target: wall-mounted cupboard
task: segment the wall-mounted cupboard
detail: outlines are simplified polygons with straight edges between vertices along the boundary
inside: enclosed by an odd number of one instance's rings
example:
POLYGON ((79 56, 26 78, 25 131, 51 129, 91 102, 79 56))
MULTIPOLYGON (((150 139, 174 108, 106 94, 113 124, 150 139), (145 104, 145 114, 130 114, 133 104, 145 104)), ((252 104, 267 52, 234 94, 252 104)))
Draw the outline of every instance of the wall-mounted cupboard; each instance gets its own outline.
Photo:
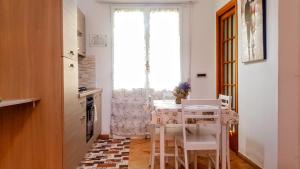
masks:
POLYGON ((77 27, 78 49, 78 56, 85 57, 86 55, 86 41, 85 24, 85 17, 82 11, 78 8, 77 9, 77 24, 78 22, 77 27))

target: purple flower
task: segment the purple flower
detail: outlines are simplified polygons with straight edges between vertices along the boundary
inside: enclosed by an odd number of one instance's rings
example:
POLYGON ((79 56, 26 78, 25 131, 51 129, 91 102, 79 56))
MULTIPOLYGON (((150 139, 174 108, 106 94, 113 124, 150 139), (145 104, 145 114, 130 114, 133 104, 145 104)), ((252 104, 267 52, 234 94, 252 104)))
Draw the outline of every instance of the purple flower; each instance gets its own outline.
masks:
POLYGON ((187 82, 183 82, 179 84, 179 89, 181 89, 185 91, 185 92, 189 92, 191 88, 190 84, 187 82))

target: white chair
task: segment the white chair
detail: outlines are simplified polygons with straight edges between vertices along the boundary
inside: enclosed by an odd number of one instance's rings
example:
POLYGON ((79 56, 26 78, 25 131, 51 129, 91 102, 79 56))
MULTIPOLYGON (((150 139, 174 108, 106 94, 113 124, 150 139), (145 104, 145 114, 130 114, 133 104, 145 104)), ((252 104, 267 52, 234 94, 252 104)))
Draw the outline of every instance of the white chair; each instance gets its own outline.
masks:
POLYGON ((227 96, 225 95, 219 94, 219 100, 221 100, 221 106, 226 108, 231 109, 232 101, 232 97, 231 96, 227 96))
MULTIPOLYGON (((219 100, 221 100, 222 107, 226 108, 231 109, 232 102, 232 98, 231 96, 221 95, 220 93, 219 98, 219 100)), ((230 155, 229 140, 229 132, 227 129, 226 134, 226 139, 227 143, 226 148, 226 157, 227 165, 227 169, 231 169, 230 160, 230 155)))
MULTIPOLYGON (((159 133, 159 129, 157 126, 153 125, 152 125, 150 133, 151 137, 151 146, 150 159, 150 163, 151 169, 154 169, 155 161, 155 157, 160 156, 160 154, 158 150, 157 152, 156 142, 159 141, 160 138, 159 133)), ((175 125, 167 125, 165 129, 165 141, 168 142, 175 142, 175 137, 178 135, 180 135, 182 130, 181 125, 180 126, 177 124, 173 124, 175 125)), ((170 154, 165 153, 165 157, 171 157, 175 157, 175 150, 174 153, 170 154)), ((166 158, 166 160, 169 159, 167 158, 166 158)), ((169 161, 165 161, 167 162, 169 161)))
MULTIPOLYGON (((175 142, 175 168, 178 169, 178 161, 187 169, 189 168, 188 155, 188 150, 199 151, 215 151, 215 168, 219 169, 220 142, 221 125, 220 120, 220 108, 221 104, 220 100, 182 100, 182 135, 176 137, 175 142), (180 159, 178 153, 178 149, 179 145, 183 150, 184 160, 180 159), (196 119, 200 121, 196 124, 188 124, 188 119, 196 119)), ((194 162, 194 168, 197 168, 197 154, 195 151, 194 162)))

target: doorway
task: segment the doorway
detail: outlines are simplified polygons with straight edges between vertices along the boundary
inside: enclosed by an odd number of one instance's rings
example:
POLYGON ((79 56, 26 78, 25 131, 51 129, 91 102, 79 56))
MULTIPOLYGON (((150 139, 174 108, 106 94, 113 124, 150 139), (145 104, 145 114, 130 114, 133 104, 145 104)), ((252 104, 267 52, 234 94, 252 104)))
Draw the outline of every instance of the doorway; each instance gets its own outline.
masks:
MULTIPOLYGON (((237 38, 238 33, 238 29, 237 4, 237 0, 232 0, 217 12, 216 16, 217 24, 216 32, 217 42, 217 92, 218 96, 220 94, 227 95, 232 97, 232 104, 231 106, 232 110, 238 112, 238 36, 237 38)), ((230 135, 230 147, 233 151, 238 152, 238 126, 231 126, 230 135)))

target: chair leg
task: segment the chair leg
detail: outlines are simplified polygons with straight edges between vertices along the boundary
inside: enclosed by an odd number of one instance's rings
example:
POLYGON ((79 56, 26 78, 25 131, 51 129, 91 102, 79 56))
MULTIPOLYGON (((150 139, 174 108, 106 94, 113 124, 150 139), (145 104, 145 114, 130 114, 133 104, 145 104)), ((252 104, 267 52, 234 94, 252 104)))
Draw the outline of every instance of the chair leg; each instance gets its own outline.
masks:
POLYGON ((186 149, 184 149, 184 157, 185 169, 189 169, 188 155, 187 153, 188 153, 186 149))
POLYGON ((176 140, 175 141, 175 169, 178 169, 178 146, 176 140))
POLYGON ((152 163, 152 159, 153 149, 152 151, 153 147, 152 149, 153 144, 152 139, 152 135, 150 141, 151 142, 150 155, 149 160, 149 164, 148 162, 149 166, 150 168, 152 163))
POLYGON ((227 153, 226 151, 227 155, 226 153, 227 165, 227 169, 231 169, 230 160, 230 154, 229 141, 229 136, 227 133, 227 145, 226 149, 227 153))
POLYGON ((208 169, 211 169, 211 160, 209 158, 208 165, 208 169))
POLYGON ((168 166, 169 162, 169 158, 167 157, 165 157, 165 162, 168 166))
POLYGON ((194 155, 194 169, 197 169, 197 152, 195 150, 194 155))
POLYGON ((154 164, 155 166, 154 162, 155 164, 155 146, 156 148, 155 141, 155 137, 154 139, 155 135, 155 128, 150 129, 152 130, 151 133, 151 153, 150 158, 151 162, 150 160, 150 165, 151 169, 154 169, 154 164))
POLYGON ((227 159, 227 169, 231 169, 230 158, 228 154, 227 159))
POLYGON ((219 164, 220 166, 219 159, 220 161, 220 157, 219 153, 220 155, 219 150, 218 148, 216 151, 216 158, 215 165, 215 169, 219 169, 219 164))
POLYGON ((151 167, 152 157, 152 152, 150 152, 149 163, 148 161, 148 166, 151 167))
POLYGON ((152 149, 151 158, 151 169, 154 169, 155 161, 155 142, 154 144, 154 148, 152 149))

